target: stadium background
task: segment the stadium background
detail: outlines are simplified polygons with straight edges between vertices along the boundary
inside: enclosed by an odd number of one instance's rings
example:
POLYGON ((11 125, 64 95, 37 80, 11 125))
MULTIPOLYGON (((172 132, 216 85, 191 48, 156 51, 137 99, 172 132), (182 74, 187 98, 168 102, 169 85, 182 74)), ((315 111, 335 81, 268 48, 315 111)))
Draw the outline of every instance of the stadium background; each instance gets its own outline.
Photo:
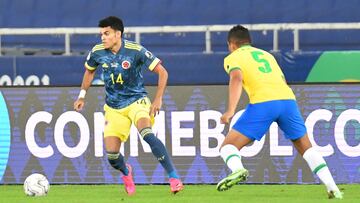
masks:
MULTIPOLYGON (((93 88, 91 95, 95 99, 89 101, 84 117, 89 126, 88 144, 84 151, 77 151, 76 144, 81 140, 79 127, 69 121, 63 132, 64 142, 69 147, 57 148, 61 139, 56 141, 55 130, 59 117, 71 111, 72 103, 78 93, 83 71, 83 63, 87 52, 98 40, 98 36, 71 35, 72 56, 63 56, 63 36, 1 36, 2 55, 0 59, 1 111, 0 135, 1 141, 0 183, 22 183, 26 176, 34 172, 41 172, 47 175, 51 183, 113 183, 120 182, 118 175, 106 162, 105 156, 96 156, 95 139, 95 121, 100 121, 95 119, 95 112, 102 112, 103 92, 102 87, 93 88), (42 148, 51 146, 55 152, 51 156, 40 157, 26 139, 26 127, 33 116, 39 112, 52 115, 52 120, 38 124, 33 131, 35 142, 42 148), (25 85, 28 80, 34 86, 34 77, 39 80, 39 85, 47 85, 51 87, 4 87, 16 85, 25 85), (71 153, 77 154, 77 157, 69 157, 71 153), (73 87, 56 87, 64 85, 73 87)), ((155 1, 100 1, 38 0, 20 1, 0 0, 0 28, 96 27, 98 20, 108 15, 115 15, 123 18, 126 26, 202 25, 223 24, 294 23, 333 22, 360 22, 360 16, 357 11, 360 2, 355 0, 342 1, 338 0, 304 1, 283 1, 269 2, 264 0, 244 1, 229 0, 225 1, 173 1, 169 0, 155 1)), ((228 172, 219 156, 208 157, 200 152, 202 129, 215 137, 205 139, 214 152, 222 134, 226 134, 227 128, 220 127, 214 119, 225 107, 227 77, 222 68, 222 60, 226 54, 226 33, 212 33, 214 54, 204 54, 204 35, 196 33, 176 33, 172 34, 147 34, 142 36, 142 44, 161 58, 169 73, 169 86, 164 102, 164 131, 163 136, 185 183, 215 183, 228 172), (206 127, 201 128, 200 112, 211 111, 206 127), (188 154, 173 154, 180 148, 174 148, 174 135, 188 154)), ((335 84, 327 85, 310 84, 306 82, 360 81, 359 30, 320 31, 316 30, 301 33, 301 52, 292 52, 292 33, 286 30, 280 33, 280 52, 273 52, 282 67, 288 81, 305 84, 292 86, 298 97, 304 118, 314 111, 327 110, 319 114, 319 120, 314 129, 314 138, 320 146, 329 146, 323 151, 338 183, 360 183, 359 153, 360 107, 359 86, 335 84), (342 142, 341 133, 335 126, 343 125, 346 143, 342 142), (347 123, 337 123, 340 116, 350 118, 347 123)), ((261 150, 245 160, 251 171, 250 183, 319 183, 297 153, 287 148, 289 142, 280 138, 278 145, 286 147, 276 155, 269 155, 271 141, 268 135, 261 150)), ((131 154, 130 142, 125 146, 124 153, 135 167, 135 182, 140 183, 166 183, 164 172, 148 152, 144 152, 143 145, 135 141, 139 155, 131 154)), ((272 35, 266 32, 254 32, 254 45, 269 51, 272 47, 272 35)), ((145 71, 147 85, 156 84, 156 77, 145 71)), ((134 40, 134 35, 126 35, 127 39, 134 40)), ((246 100, 241 103, 239 110, 245 106, 246 100)), ((150 95, 154 91, 150 86, 150 95)))

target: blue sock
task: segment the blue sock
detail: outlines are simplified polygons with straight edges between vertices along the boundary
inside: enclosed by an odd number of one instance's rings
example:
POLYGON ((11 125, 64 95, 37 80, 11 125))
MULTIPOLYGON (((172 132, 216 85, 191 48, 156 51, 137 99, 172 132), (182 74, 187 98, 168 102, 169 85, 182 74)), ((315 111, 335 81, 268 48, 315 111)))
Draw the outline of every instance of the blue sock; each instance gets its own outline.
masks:
POLYGON ((126 166, 124 159, 124 158, 121 153, 115 153, 107 152, 107 154, 108 160, 112 167, 116 169, 121 171, 125 176, 127 176, 129 172, 127 167, 126 166))
POLYGON ((150 145, 152 152, 157 159, 161 164, 168 174, 169 178, 179 178, 174 168, 170 158, 164 145, 152 132, 151 128, 144 128, 140 133, 143 137, 144 140, 150 145))

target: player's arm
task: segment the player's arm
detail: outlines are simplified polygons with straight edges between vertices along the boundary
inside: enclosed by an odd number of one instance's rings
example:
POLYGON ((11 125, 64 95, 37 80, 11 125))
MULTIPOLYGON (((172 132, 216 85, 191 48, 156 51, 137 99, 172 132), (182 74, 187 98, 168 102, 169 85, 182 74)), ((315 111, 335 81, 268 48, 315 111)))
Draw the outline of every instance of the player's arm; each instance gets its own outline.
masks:
POLYGON ((85 68, 85 72, 83 76, 83 80, 81 86, 81 90, 79 94, 78 98, 74 103, 74 109, 77 111, 81 111, 85 103, 85 97, 86 93, 89 88, 90 87, 95 75, 95 70, 90 70, 87 68, 85 68))
POLYGON ((81 90, 79 94, 78 98, 74 103, 74 110, 79 111, 81 111, 85 103, 85 97, 86 93, 89 88, 90 87, 95 75, 95 69, 96 71, 98 64, 97 59, 99 55, 97 54, 96 53, 96 49, 102 49, 98 47, 100 46, 99 45, 95 45, 93 49, 89 53, 86 59, 86 61, 84 65, 85 67, 85 73, 84 73, 82 82, 81 86, 81 90))
POLYGON ((154 115, 154 116, 159 113, 160 110, 162 105, 162 98, 167 84, 168 74, 166 70, 162 65, 161 63, 158 63, 152 71, 158 74, 158 84, 156 93, 153 101, 151 107, 150 111, 150 115, 154 115))
POLYGON ((221 119, 221 123, 226 124, 228 124, 230 120, 233 116, 234 114, 240 98, 241 97, 242 89, 242 75, 241 70, 237 69, 233 70, 229 73, 230 78, 229 83, 229 89, 228 104, 228 108, 226 112, 222 115, 221 119))
POLYGON ((90 87, 95 75, 95 70, 90 70, 86 68, 83 78, 82 84, 81 85, 81 89, 87 91, 89 88, 90 87))

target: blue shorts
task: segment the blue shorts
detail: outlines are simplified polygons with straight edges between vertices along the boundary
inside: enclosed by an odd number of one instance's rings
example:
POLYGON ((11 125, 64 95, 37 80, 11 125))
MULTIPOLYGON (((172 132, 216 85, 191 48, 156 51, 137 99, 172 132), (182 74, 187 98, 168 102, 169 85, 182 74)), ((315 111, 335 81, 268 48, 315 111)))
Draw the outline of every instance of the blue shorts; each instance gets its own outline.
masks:
POLYGON ((235 130, 241 133, 252 140, 260 140, 268 130, 270 126, 273 122, 277 122, 277 123, 280 128, 284 133, 286 138, 291 140, 295 140, 300 138, 306 134, 306 128, 302 117, 298 109, 297 104, 295 100, 275 100, 271 101, 253 104, 248 104, 244 112, 241 116, 232 127, 235 130))

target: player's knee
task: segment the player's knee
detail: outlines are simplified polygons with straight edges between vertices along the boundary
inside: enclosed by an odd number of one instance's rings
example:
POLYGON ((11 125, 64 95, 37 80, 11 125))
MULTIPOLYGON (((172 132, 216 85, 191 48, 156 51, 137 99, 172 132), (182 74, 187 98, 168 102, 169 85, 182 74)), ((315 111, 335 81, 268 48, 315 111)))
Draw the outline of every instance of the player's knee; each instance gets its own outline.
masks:
POLYGON ((140 126, 140 129, 145 127, 150 126, 152 125, 151 118, 149 114, 149 112, 145 111, 140 111, 135 115, 134 119, 136 124, 136 127, 139 129, 140 126))

